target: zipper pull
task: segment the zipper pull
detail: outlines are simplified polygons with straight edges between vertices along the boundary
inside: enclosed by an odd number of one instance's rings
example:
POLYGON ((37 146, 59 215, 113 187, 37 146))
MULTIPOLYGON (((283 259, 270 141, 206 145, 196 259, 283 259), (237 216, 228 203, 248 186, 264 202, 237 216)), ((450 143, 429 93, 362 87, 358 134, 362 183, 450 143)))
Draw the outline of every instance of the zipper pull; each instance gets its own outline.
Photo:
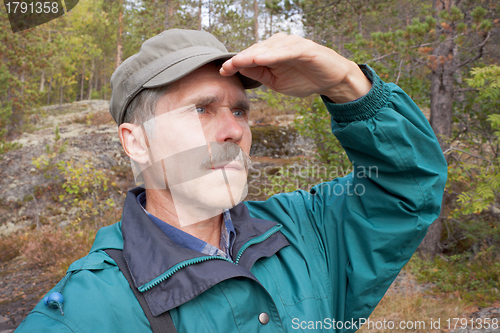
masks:
POLYGON ((50 307, 54 309, 59 309, 61 313, 61 315, 64 315, 63 308, 64 298, 62 294, 62 290, 63 290, 65 285, 72 273, 73 272, 68 272, 61 282, 58 285, 58 287, 55 292, 53 292, 50 294, 44 297, 43 301, 45 305, 50 307))

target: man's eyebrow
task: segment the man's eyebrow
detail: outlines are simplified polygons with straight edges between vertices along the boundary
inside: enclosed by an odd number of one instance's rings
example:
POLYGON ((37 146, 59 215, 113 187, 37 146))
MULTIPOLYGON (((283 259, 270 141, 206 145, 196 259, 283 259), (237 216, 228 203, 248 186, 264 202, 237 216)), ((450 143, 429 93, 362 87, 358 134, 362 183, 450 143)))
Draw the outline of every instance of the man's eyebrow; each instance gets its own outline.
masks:
MULTIPOLYGON (((209 105, 213 103, 216 103, 220 101, 220 97, 215 95, 209 95, 211 96, 196 97, 192 99, 188 100, 188 104, 201 105, 201 106, 205 105, 209 105)), ((250 109, 250 103, 245 99, 241 99, 237 101, 230 107, 234 108, 241 109, 245 111, 249 111, 250 109)))
POLYGON ((248 100, 239 100, 235 103, 234 108, 241 109, 245 111, 249 111, 250 109, 250 102, 249 104, 248 100))
POLYGON ((220 101, 220 97, 219 97, 215 95, 208 95, 210 96, 196 97, 189 100, 188 99, 188 104, 201 105, 208 105, 220 101))

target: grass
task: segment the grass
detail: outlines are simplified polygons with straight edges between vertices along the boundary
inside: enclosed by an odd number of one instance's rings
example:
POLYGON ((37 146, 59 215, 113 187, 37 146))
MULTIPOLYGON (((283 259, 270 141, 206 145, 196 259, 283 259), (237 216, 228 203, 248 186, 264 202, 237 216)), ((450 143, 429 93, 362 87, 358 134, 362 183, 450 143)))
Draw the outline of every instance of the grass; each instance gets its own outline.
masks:
POLYGON ((499 289, 500 277, 500 266, 497 249, 491 247, 482 250, 474 257, 466 253, 460 255, 446 256, 437 256, 432 260, 423 260, 415 254, 403 270, 419 283, 430 283, 435 286, 424 292, 418 291, 408 288, 398 292, 388 292, 381 301, 365 324, 359 332, 381 333, 388 332, 446 332, 453 329, 466 328, 461 325, 470 325, 471 315, 474 311, 486 307, 498 306, 500 299, 499 289))
POLYGON ((420 333, 435 332, 443 332, 449 318, 466 317, 466 309, 463 302, 455 297, 453 294, 444 296, 439 298, 429 296, 422 293, 413 293, 409 290, 408 293, 396 293, 386 295, 379 304, 374 311, 367 322, 358 332, 381 332, 416 332, 420 333), (437 320, 440 324, 438 328, 437 320))
MULTIPOLYGON (((91 222, 82 224, 71 224, 64 229, 54 224, 43 225, 40 229, 26 230, 16 232, 9 235, 0 237, 0 263, 4 263, 12 260, 18 257, 22 257, 27 264, 32 267, 42 268, 47 275, 54 279, 59 279, 64 276, 69 265, 76 260, 88 254, 96 235, 96 230, 91 222)), ((105 226, 120 221, 121 210, 108 211, 104 214, 105 226)))
POLYGON ((448 256, 437 256, 432 260, 424 260, 415 255, 411 260, 408 267, 419 283, 428 282, 433 282, 436 286, 434 291, 434 295, 454 293, 468 305, 477 305, 483 307, 487 307, 496 302, 500 301, 500 258, 499 249, 494 247, 490 247, 482 250, 474 256, 470 253, 465 252, 461 254, 448 256))
POLYGON ((46 225, 37 230, 13 233, 7 237, 0 237, 0 262, 6 262, 22 255, 28 265, 44 269, 48 275, 58 278, 62 278, 71 263, 87 254, 95 237, 95 231, 88 227, 70 227, 66 229, 51 225, 46 225))

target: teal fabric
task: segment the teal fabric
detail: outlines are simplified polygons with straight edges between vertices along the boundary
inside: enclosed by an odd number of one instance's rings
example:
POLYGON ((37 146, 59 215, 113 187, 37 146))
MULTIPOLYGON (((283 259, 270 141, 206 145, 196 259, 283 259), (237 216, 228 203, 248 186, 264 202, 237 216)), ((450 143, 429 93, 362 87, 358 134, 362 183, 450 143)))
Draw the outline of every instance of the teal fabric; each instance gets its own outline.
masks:
MULTIPOLYGON (((252 217, 276 221, 283 225, 281 231, 291 244, 270 257, 259 259, 250 270, 260 283, 247 278, 235 278, 223 281, 170 312, 178 332, 292 332, 303 331, 354 332, 359 324, 358 319, 368 317, 423 238, 429 225, 438 217, 446 178, 447 166, 431 127, 414 102, 397 85, 384 83, 367 66, 362 69, 372 78, 373 88, 366 96, 354 102, 343 104, 325 102, 332 117, 332 131, 341 142, 354 166, 354 171, 350 175, 317 185, 310 192, 300 191, 276 195, 264 202, 245 202, 252 217), (257 318, 262 311, 270 316, 269 324, 262 325, 257 318), (331 329, 332 323, 339 323, 352 329, 331 329)), ((150 332, 149 324, 138 302, 112 259, 101 250, 107 248, 124 248, 119 223, 100 230, 89 255, 71 265, 68 271, 72 274, 64 289, 64 315, 39 303, 16 332, 150 332)))

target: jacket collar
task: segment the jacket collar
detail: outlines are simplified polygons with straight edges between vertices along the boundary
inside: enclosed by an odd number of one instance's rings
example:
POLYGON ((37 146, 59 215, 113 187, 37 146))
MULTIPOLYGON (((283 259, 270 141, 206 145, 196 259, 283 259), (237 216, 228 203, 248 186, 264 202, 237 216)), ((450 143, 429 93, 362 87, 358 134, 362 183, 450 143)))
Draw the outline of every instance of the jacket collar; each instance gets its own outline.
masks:
MULTIPOLYGON (((279 225, 275 222, 250 217, 248 209, 245 204, 241 203, 229 211, 237 234, 233 248, 233 262, 217 259, 209 260, 186 266, 144 292, 145 297, 152 312, 156 316, 194 298, 211 287, 224 280, 239 276, 246 277, 256 280, 250 270, 253 265, 258 258, 271 256, 281 249, 289 244, 285 237, 279 232, 273 232, 279 225), (241 251, 237 266, 234 263, 241 251)), ((128 265, 136 288, 141 288, 162 276, 165 272, 174 270, 181 263, 192 262, 193 259, 205 257, 202 253, 181 247, 166 236, 144 212, 137 200, 137 196, 145 190, 141 188, 136 188, 128 192, 125 200, 122 219, 123 249, 125 259, 128 265)))

